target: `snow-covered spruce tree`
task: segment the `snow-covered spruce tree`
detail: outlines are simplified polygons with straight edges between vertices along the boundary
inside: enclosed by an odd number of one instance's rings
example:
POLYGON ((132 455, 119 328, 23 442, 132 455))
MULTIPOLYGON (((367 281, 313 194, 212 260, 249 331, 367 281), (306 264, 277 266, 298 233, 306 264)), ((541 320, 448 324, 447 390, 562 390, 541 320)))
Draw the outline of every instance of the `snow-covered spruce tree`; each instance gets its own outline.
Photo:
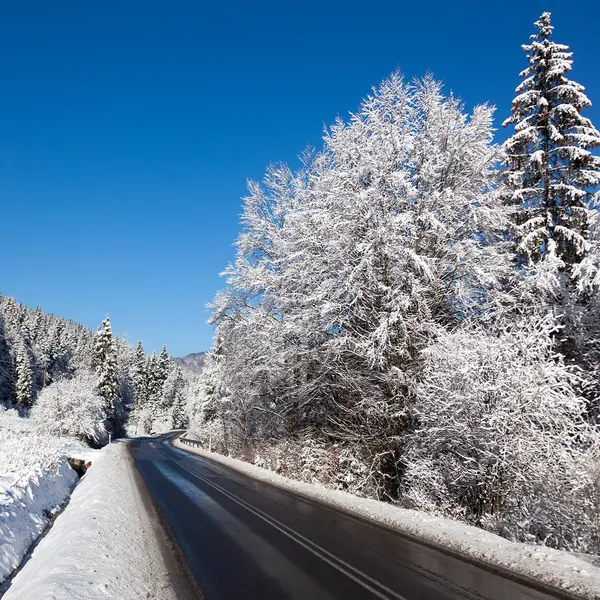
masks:
POLYGON ((178 395, 183 392, 186 382, 182 370, 178 367, 173 367, 170 370, 163 384, 161 392, 161 398, 160 402, 161 412, 166 415, 170 413, 178 395))
POLYGON ((524 80, 516 90, 518 95, 513 102, 512 114, 503 125, 515 124, 515 134, 505 142, 507 183, 510 190, 510 201, 516 205, 516 228, 517 250, 523 261, 537 261, 548 255, 557 256, 566 268, 581 262, 589 248, 588 229, 590 220, 589 201, 591 192, 600 182, 600 159, 589 152, 600 144, 600 134, 588 119, 581 114, 583 109, 592 106, 582 86, 566 77, 572 67, 572 55, 567 46, 552 41, 551 15, 546 11, 535 24, 539 31, 531 37, 531 43, 523 46, 530 65, 520 74, 524 80))
POLYGON ((136 347, 133 366, 134 405, 130 417, 133 421, 136 432, 138 427, 141 412, 148 402, 148 381, 147 360, 141 339, 139 340, 136 347))
POLYGON ((181 369, 178 367, 172 371, 174 377, 172 387, 168 385, 169 379, 165 384, 165 395, 172 395, 172 399, 168 400, 171 406, 171 428, 178 429, 187 428, 189 422, 187 414, 187 409, 186 386, 188 385, 181 369))
POLYGON ((104 411, 107 419, 107 430, 113 433, 117 425, 115 418, 116 414, 115 407, 117 399, 118 382, 117 381, 117 356, 115 344, 112 333, 109 317, 107 316, 99 328, 94 337, 93 356, 93 365, 98 377, 97 389, 99 394, 105 401, 104 411))
POLYGON ((600 183, 600 159, 590 151, 600 145, 600 134, 588 119, 580 113, 591 105, 582 86, 566 77, 572 67, 572 55, 567 46, 551 41, 553 29, 549 13, 544 13, 536 23, 539 32, 531 36, 531 43, 523 46, 530 66, 520 74, 525 79, 517 89, 518 95, 513 102, 512 115, 504 124, 515 124, 515 134, 505 142, 507 199, 515 208, 515 234, 517 254, 522 264, 533 269, 533 281, 540 289, 539 300, 560 314, 560 333, 556 334, 557 347, 569 363, 577 365, 584 373, 579 388, 587 400, 587 413, 593 417, 600 412, 600 341, 596 333, 600 330, 598 318, 600 279, 600 257, 597 226, 598 216, 594 191, 600 183))
POLYGON ((162 388, 171 369, 171 360, 165 345, 158 356, 154 351, 147 361, 148 387, 148 393, 152 401, 160 404, 162 395, 162 388))
POLYGON ((10 346, 7 334, 4 314, 2 310, 3 304, 3 298, 0 294, 0 405, 11 405, 14 397, 14 385, 16 377, 14 373, 15 367, 13 358, 11 354, 10 346))
MULTIPOLYGON (((146 365, 147 377, 147 399, 144 407, 144 423, 149 424, 158 417, 159 401, 162 388, 162 381, 156 377, 158 357, 154 351, 147 359, 146 365)), ((147 426, 143 427, 146 432, 150 432, 147 426)))
POLYGON ((171 417, 171 408, 175 397, 173 386, 176 376, 173 369, 173 363, 168 352, 167 348, 164 344, 158 357, 154 352, 146 361, 147 382, 146 387, 146 399, 142 409, 143 416, 139 419, 145 432, 163 431, 170 427, 171 417))
POLYGON ((31 399, 32 391, 30 362, 25 344, 21 342, 18 347, 16 357, 16 383, 15 390, 16 402, 20 407, 29 408, 31 404, 31 399))
POLYGON ((134 371, 134 380, 136 403, 143 404, 146 398, 147 392, 147 380, 148 376, 147 369, 147 361, 142 342, 140 339, 137 344, 135 352, 134 371))
POLYGON ((172 367, 172 363, 171 358, 168 352, 166 345, 163 345, 154 369, 153 376, 157 382, 160 382, 160 386, 162 386, 166 380, 170 372, 172 367))
POLYGON ((135 355, 132 347, 124 337, 114 339, 115 344, 117 365, 116 373, 117 385, 117 390, 115 406, 115 420, 117 424, 117 430, 113 433, 118 434, 124 433, 124 425, 128 420, 134 404, 135 396, 134 381, 132 375, 135 355))
POLYGON ((202 374, 200 375, 198 388, 188 405, 189 430, 195 438, 204 441, 206 447, 210 447, 218 452, 229 454, 232 441, 234 446, 238 446, 235 442, 239 440, 239 434, 237 430, 237 423, 234 418, 230 418, 231 406, 226 389, 223 387, 225 379, 223 369, 226 358, 223 346, 223 340, 216 335, 213 349, 206 354, 202 374))

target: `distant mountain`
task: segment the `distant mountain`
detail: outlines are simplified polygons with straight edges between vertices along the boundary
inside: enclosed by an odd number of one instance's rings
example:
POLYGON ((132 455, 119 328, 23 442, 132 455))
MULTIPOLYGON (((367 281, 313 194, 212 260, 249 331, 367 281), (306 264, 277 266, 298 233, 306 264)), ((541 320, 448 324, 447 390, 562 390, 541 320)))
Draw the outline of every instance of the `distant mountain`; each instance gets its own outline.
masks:
POLYGON ((206 352, 198 352, 189 354, 182 357, 172 359, 179 365, 186 370, 190 372, 198 374, 202 372, 204 361, 204 359, 206 352))

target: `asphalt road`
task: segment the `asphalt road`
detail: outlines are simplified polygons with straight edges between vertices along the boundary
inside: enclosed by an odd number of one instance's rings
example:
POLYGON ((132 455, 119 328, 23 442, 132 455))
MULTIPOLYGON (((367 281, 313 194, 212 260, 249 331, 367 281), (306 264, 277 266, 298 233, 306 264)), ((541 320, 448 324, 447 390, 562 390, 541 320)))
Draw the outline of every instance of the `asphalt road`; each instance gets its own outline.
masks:
POLYGON ((535 600, 572 597, 542 590, 535 583, 516 580, 433 548, 381 526, 349 515, 255 480, 204 458, 172 447, 169 442, 175 433, 156 438, 143 438, 132 441, 132 455, 151 495, 168 524, 206 600, 344 599, 451 600, 467 598, 475 600, 535 600))

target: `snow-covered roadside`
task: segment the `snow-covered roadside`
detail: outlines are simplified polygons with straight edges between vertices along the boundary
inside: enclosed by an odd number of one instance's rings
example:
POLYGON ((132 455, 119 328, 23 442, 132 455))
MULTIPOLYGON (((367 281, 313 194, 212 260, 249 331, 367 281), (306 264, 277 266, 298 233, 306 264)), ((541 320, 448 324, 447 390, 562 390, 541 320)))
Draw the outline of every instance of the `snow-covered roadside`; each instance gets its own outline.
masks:
POLYGON ((31 545, 45 529, 52 515, 67 499, 78 478, 65 457, 61 457, 57 464, 47 467, 38 466, 31 472, 16 478, 6 475, 0 475, 0 583, 6 579, 19 565, 31 545))
POLYGON ((93 464, 73 493, 67 509, 59 515, 46 536, 35 549, 27 563, 17 575, 3 598, 7 600, 38 600, 43 597, 57 600, 91 600, 113 598, 128 600, 147 598, 174 599, 175 595, 150 518, 145 509, 133 477, 133 468, 126 443, 116 443, 97 452, 93 464))
POLYGON ((242 461, 183 444, 178 438, 171 442, 175 448, 200 455, 260 481, 277 486, 303 496, 393 528, 426 543, 447 550, 471 560, 492 566, 519 576, 546 584, 591 600, 600 599, 600 568, 572 554, 545 547, 512 542, 489 532, 452 520, 417 511, 400 508, 387 503, 357 497, 347 493, 289 479, 273 472, 242 461))
POLYGON ((19 565, 31 545, 45 529, 54 514, 67 499, 78 479, 77 475, 67 462, 67 456, 81 458, 87 461, 94 452, 76 440, 62 439, 39 432, 31 420, 20 418, 15 412, 1 410, 0 415, 0 518, 0 583, 6 580, 19 565))

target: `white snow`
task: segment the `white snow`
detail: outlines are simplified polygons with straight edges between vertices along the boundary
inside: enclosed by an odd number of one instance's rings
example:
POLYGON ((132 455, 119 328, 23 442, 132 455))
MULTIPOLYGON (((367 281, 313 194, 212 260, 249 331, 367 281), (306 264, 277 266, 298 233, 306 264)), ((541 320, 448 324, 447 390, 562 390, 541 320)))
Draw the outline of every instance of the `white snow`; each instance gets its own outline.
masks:
POLYGON ((4 581, 20 563, 30 546, 45 529, 53 513, 67 498, 77 479, 77 475, 68 463, 66 457, 61 457, 57 464, 47 467, 39 466, 30 473, 17 477, 10 475, 0 475, 0 582, 4 581))
POLYGON ((575 555, 545 547, 512 542, 487 531, 455 521, 418 511, 405 509, 386 503, 354 496, 344 492, 292 480, 257 466, 235 459, 183 444, 179 439, 175 439, 172 445, 182 451, 195 453, 260 481, 283 488, 305 497, 396 529, 404 534, 472 560, 536 581, 542 582, 561 590, 579 594, 582 598, 597 599, 600 588, 600 568, 575 555))
POLYGON ((2 434, 0 441, 0 584, 4 581, 20 563, 31 545, 45 529, 53 515, 67 499, 78 478, 75 472, 68 463, 67 456, 76 456, 89 460, 89 450, 84 450, 81 444, 73 440, 63 440, 40 433, 30 420, 20 418, 11 411, 0 410, 0 430, 2 434))
POLYGON ((67 509, 58 516, 49 532, 34 550, 28 562, 16 576, 3 600, 38 600, 42 598, 57 600, 91 600, 112 598, 122 600, 136 600, 143 598, 170 600, 175 598, 153 529, 153 525, 141 501, 133 476, 131 460, 125 443, 117 443, 96 452, 92 465, 73 493, 67 509))

